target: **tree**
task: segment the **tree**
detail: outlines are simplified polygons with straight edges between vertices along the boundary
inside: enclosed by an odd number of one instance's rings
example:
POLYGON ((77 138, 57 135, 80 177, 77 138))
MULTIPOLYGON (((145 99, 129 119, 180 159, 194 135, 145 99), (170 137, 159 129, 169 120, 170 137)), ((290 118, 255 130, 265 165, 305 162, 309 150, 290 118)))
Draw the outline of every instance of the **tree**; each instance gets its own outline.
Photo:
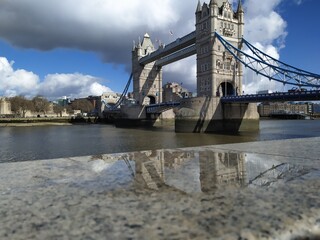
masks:
POLYGON ((71 104, 72 109, 75 110, 81 110, 82 113, 89 113, 93 111, 94 110, 94 106, 93 105, 89 100, 85 99, 75 99, 71 104))
POLYGON ((57 104, 56 103, 53 107, 53 108, 54 113, 58 114, 56 115, 62 117, 62 112, 63 112, 65 108, 57 104))
POLYGON ((73 114, 74 113, 73 109, 71 105, 66 105, 65 108, 68 114, 73 114))
POLYGON ((37 96, 33 98, 32 101, 34 108, 35 111, 39 113, 44 113, 45 115, 48 110, 49 110, 50 104, 48 100, 41 96, 37 96))
POLYGON ((11 111, 20 116, 25 117, 26 112, 29 110, 33 111, 33 105, 31 101, 27 99, 23 96, 15 96, 17 97, 13 97, 9 98, 9 100, 11 104, 11 111))

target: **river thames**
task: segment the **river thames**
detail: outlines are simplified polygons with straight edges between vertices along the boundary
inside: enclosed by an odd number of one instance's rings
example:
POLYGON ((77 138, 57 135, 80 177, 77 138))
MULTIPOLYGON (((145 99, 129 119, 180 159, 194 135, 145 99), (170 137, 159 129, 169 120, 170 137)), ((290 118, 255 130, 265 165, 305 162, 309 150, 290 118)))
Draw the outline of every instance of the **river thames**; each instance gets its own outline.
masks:
POLYGON ((147 150, 187 147, 233 143, 270 140, 315 137, 320 136, 320 121, 316 120, 260 120, 260 132, 247 132, 234 135, 210 134, 175 133, 173 127, 160 127, 146 130, 144 129, 132 129, 116 128, 112 125, 101 125, 97 124, 87 125, 57 126, 15 127, 4 127, 0 128, 0 140, 1 144, 0 153, 0 162, 12 162, 34 160, 61 158, 80 156, 147 150))

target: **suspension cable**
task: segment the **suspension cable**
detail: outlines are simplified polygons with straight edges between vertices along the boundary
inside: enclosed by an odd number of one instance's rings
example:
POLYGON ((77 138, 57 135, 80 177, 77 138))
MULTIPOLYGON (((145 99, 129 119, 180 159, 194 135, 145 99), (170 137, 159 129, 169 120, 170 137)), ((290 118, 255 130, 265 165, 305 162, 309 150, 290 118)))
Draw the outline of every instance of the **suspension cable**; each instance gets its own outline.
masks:
POLYGON ((235 59, 243 64, 247 67, 259 74, 271 80, 277 81, 285 84, 298 86, 301 87, 311 87, 320 88, 320 75, 311 73, 291 66, 287 64, 281 62, 265 54, 251 45, 247 41, 243 39, 243 43, 247 46, 254 56, 252 56, 237 48, 228 42, 215 31, 215 35, 229 53, 235 57, 235 59), (271 59, 278 64, 276 65, 272 64, 266 61, 263 57, 271 59), (263 56, 256 54, 258 50, 263 56), (286 79, 282 79, 284 75, 286 79))
POLYGON ((127 93, 131 83, 131 81, 133 77, 133 73, 132 72, 127 83, 120 97, 116 103, 108 109, 113 110, 114 110, 118 108, 120 106, 124 99, 127 93))

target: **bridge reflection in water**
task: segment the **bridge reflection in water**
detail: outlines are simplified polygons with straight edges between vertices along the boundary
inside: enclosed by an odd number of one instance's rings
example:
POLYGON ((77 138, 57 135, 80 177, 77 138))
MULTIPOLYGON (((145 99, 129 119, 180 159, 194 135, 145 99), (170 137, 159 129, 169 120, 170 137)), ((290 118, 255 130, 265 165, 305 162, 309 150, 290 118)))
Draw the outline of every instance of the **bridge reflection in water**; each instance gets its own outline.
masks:
POLYGON ((104 179, 110 183, 109 187, 117 189, 120 188, 132 188, 144 191, 148 189, 152 191, 176 191, 188 193, 212 193, 222 188, 224 189, 228 188, 263 187, 275 186, 300 177, 311 172, 311 168, 293 165, 283 161, 266 159, 267 155, 252 154, 248 154, 237 152, 226 152, 219 150, 214 150, 207 148, 201 148, 201 150, 158 150, 146 151, 124 154, 114 154, 102 156, 100 159, 95 159, 92 164, 102 170, 101 174, 107 177, 104 179), (111 182, 109 178, 114 178, 111 182))

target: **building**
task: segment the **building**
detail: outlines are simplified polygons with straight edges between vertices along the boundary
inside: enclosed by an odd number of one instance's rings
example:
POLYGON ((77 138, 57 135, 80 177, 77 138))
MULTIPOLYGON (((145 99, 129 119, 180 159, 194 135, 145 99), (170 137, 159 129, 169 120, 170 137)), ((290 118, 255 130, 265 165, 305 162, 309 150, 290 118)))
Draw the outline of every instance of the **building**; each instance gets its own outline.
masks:
POLYGON ((309 107, 310 103, 297 103, 283 102, 285 103, 280 102, 276 102, 274 103, 262 103, 258 105, 258 112, 261 118, 262 117, 269 117, 271 114, 284 113, 306 114, 304 115, 310 114, 309 111, 309 107))
POLYGON ((94 108, 98 110, 98 115, 101 116, 104 111, 109 109, 116 105, 119 100, 120 100, 121 94, 113 92, 105 92, 107 93, 103 93, 99 99, 98 103, 97 101, 97 106, 98 107, 94 108))
POLYGON ((186 89, 177 83, 173 82, 174 83, 168 83, 163 86, 163 102, 178 102, 181 100, 179 99, 185 98, 192 97, 192 93, 191 93, 186 89))
POLYGON ((101 95, 101 99, 100 101, 107 105, 112 106, 116 104, 120 99, 120 97, 121 95, 117 93, 113 92, 106 92, 101 95))
POLYGON ((9 101, 5 98, 0 97, 0 116, 12 114, 11 108, 11 104, 10 101, 9 101))
POLYGON ((56 104, 60 106, 64 107, 68 106, 71 102, 71 99, 70 99, 65 96, 64 97, 53 102, 56 104))

